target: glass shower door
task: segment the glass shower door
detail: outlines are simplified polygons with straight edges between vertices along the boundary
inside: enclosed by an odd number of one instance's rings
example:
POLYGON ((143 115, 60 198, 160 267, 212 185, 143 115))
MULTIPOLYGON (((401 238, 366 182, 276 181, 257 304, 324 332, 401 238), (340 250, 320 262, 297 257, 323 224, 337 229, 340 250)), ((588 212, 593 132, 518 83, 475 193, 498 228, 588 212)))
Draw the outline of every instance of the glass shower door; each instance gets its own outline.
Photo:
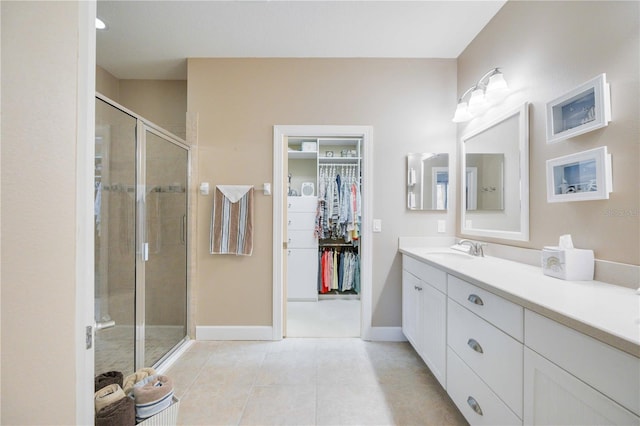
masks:
POLYGON ((136 243, 135 238, 136 206, 135 196, 136 180, 136 137, 137 119, 100 99, 96 99, 95 176, 94 230, 95 242, 94 256, 95 264, 95 375, 114 370, 129 374, 135 370, 135 313, 136 243))
POLYGON ((144 171, 146 192, 145 197, 145 226, 143 231, 145 236, 144 291, 144 366, 151 366, 160 360, 187 336, 187 200, 188 168, 188 150, 162 133, 146 127, 145 132, 145 150, 144 171))

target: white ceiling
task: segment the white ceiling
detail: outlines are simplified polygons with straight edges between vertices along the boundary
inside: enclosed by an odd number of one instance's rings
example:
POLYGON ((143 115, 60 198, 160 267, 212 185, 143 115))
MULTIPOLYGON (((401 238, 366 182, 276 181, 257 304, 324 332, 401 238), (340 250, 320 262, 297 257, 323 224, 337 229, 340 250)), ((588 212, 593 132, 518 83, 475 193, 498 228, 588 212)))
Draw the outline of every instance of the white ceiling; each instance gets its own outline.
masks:
POLYGON ((186 79, 186 57, 302 57, 341 58, 364 57, 397 58, 456 58, 500 9, 507 0, 491 1, 341 1, 216 1, 158 0, 128 1, 98 0, 98 16, 108 24, 108 30, 97 31, 97 63, 119 79, 186 79))

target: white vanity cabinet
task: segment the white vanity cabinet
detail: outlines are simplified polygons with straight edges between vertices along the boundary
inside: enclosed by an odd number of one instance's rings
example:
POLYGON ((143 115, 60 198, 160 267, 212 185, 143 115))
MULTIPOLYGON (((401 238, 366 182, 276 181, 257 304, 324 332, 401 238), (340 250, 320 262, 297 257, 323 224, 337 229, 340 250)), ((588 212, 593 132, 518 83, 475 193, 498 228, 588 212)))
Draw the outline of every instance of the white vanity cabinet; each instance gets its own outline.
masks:
POLYGON ((525 267, 519 276, 519 265, 492 258, 489 265, 480 259, 468 260, 451 266, 429 261, 420 261, 422 255, 405 248, 403 252, 403 332, 434 373, 470 425, 640 425, 640 357, 607 344, 591 336, 606 339, 616 336, 616 324, 631 316, 638 317, 633 305, 626 305, 625 314, 597 328, 593 322, 604 314, 590 315, 591 321, 572 319, 564 325, 559 322, 568 317, 572 303, 580 303, 580 309, 585 309, 579 299, 590 301, 587 307, 598 309, 598 301, 617 297, 615 307, 628 302, 627 296, 639 297, 617 289, 600 288, 597 293, 585 294, 596 287, 578 285, 573 287, 583 293, 570 292, 564 282, 547 281, 540 271, 525 267), (552 310, 544 306, 556 295, 567 303, 552 310), (518 296, 510 292, 511 279, 517 279, 518 296), (428 330, 441 333, 437 338, 427 336, 428 330), (538 313, 537 309, 553 318, 559 316, 558 322, 538 313), (478 286, 457 277, 461 275, 478 286), (541 297, 540 288, 544 286, 545 290, 541 297), (438 286, 445 281, 446 288, 438 286), (595 334, 588 333, 592 326, 595 334), (439 370, 444 364, 446 372, 439 370))
POLYGON ((317 286, 318 264, 318 241, 314 234, 317 203, 317 197, 288 197, 287 206, 287 299, 294 301, 317 301, 318 297, 317 286))
POLYGON ((448 310, 447 325, 448 363, 447 367, 448 391, 454 402, 470 424, 522 424, 523 372, 523 308, 515 304, 449 274, 448 279, 448 310))
POLYGON ((446 388, 446 273, 407 256, 403 256, 402 291, 402 302, 403 312, 402 316, 403 332, 411 344, 427 365, 443 387, 446 388))
POLYGON ((525 314, 524 393, 524 422, 528 425, 556 424, 571 425, 640 425, 640 359, 630 355, 531 311, 527 310, 525 314))

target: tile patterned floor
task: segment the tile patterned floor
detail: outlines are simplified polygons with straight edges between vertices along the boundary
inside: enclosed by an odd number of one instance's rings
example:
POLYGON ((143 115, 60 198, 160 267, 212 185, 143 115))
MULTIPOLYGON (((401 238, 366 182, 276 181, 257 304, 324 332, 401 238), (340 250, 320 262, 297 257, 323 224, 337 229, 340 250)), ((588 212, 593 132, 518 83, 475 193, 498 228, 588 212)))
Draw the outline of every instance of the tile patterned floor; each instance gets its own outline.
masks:
POLYGON ((335 299, 333 300, 320 300, 316 302, 301 302, 287 301, 287 337, 360 337, 360 300, 344 299, 335 299))
POLYGON ((288 338, 278 342, 195 342, 166 373, 173 379, 176 393, 181 400, 178 421, 180 425, 434 425, 466 425, 465 420, 427 368, 408 343, 366 342, 359 339, 288 338))

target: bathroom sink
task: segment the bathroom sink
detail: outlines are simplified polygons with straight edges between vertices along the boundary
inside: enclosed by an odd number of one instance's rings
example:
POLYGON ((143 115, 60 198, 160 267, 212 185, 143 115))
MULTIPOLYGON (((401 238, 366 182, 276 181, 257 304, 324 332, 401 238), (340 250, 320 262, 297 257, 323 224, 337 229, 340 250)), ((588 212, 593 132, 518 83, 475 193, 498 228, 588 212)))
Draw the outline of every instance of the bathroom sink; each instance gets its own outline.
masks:
POLYGON ((472 260, 475 258, 468 254, 460 252, 452 251, 430 251, 423 254, 427 258, 435 258, 457 260, 472 260))

